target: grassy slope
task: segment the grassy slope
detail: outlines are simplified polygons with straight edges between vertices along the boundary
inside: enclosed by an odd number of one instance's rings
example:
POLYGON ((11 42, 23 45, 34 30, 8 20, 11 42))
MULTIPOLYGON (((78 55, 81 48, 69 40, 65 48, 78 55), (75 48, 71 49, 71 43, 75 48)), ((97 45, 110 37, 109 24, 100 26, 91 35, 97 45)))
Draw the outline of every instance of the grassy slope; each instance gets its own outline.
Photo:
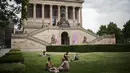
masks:
MULTIPOLYGON (((67 73, 130 73, 130 52, 124 52, 126 53, 120 52, 113 53, 111 52, 96 52, 92 53, 81 53, 80 55, 80 59, 79 61, 71 62, 70 63, 71 70, 67 73)), ((45 64, 47 60, 47 57, 41 57, 37 54, 40 52, 23 52, 23 53, 25 60, 26 69, 26 73, 50 73, 45 71, 44 70, 45 64)), ((52 61, 55 66, 58 67, 61 61, 61 59, 62 55, 51 54, 54 55, 50 57, 52 57, 52 61)))

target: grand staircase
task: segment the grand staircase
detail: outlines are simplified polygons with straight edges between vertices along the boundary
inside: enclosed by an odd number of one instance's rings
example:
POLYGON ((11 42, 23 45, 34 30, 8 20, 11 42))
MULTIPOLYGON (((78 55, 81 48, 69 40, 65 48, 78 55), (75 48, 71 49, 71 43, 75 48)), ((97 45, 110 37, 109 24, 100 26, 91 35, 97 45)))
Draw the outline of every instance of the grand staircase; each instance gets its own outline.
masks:
MULTIPOLYGON (((43 27, 45 28, 38 29, 33 31, 29 33, 24 34, 20 34, 22 35, 20 36, 16 34, 12 37, 16 37, 25 38, 28 40, 31 40, 32 41, 40 44, 45 46, 50 45, 52 44, 45 41, 44 40, 43 38, 42 40, 40 39, 33 36, 39 33, 42 32, 43 32, 47 30, 80 30, 95 37, 97 38, 93 40, 88 42, 87 44, 96 44, 103 40, 105 38, 107 38, 103 36, 99 37, 94 33, 91 32, 86 30, 87 29, 85 29, 81 27, 72 27, 66 28, 52 27, 43 27)), ((24 42, 26 42, 25 40, 24 42)))

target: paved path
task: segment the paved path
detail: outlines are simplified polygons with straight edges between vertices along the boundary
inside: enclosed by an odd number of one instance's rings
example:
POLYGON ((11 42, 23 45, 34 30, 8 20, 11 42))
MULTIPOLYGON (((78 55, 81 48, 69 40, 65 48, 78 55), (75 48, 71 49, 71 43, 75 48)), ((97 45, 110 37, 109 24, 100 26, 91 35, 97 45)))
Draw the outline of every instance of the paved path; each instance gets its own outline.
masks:
POLYGON ((0 56, 1 58, 4 54, 5 56, 5 53, 9 52, 10 49, 1 49, 0 52, 0 56))

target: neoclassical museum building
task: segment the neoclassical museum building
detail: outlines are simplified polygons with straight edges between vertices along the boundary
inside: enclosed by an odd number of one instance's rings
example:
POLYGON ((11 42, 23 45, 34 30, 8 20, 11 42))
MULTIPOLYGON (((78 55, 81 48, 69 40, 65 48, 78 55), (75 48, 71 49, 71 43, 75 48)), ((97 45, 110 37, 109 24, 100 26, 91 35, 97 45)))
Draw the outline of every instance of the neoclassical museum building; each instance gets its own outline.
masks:
POLYGON ((28 19, 23 21, 23 25, 20 30, 15 30, 13 35, 12 33, 12 40, 11 44, 12 48, 46 48, 47 45, 71 45, 94 44, 115 44, 115 38, 112 37, 114 36, 105 36, 100 37, 93 33, 88 31, 82 27, 82 3, 85 1, 83 0, 29 0, 28 15, 28 19))

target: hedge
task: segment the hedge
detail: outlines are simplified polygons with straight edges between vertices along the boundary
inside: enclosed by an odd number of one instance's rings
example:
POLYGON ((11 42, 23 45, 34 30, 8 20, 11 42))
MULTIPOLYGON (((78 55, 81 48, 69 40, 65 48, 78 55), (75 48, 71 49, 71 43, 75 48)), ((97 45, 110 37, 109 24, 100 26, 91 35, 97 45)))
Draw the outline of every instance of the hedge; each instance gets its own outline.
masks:
POLYGON ((22 51, 19 49, 10 49, 9 53, 10 52, 17 51, 22 51))
POLYGON ((59 45, 55 46, 57 45, 51 46, 47 46, 46 49, 48 52, 130 52, 130 45, 121 45, 117 44, 119 45, 111 44, 112 45, 108 44, 110 45, 71 45, 65 46, 59 45))
POLYGON ((3 63, 5 64, 0 64, 0 73, 24 73, 25 71, 25 65, 20 63, 3 63))
POLYGON ((24 59, 22 55, 20 54, 16 54, 18 55, 5 55, 0 58, 0 63, 18 63, 19 62, 24 63, 24 59))
POLYGON ((11 49, 9 52, 4 55, 5 56, 0 57, 0 63, 18 63, 19 62, 24 63, 24 58, 23 58, 21 50, 17 49, 11 49))
POLYGON ((5 54, 6 55, 17 55, 18 53, 18 55, 23 53, 20 51, 12 51, 5 54))

